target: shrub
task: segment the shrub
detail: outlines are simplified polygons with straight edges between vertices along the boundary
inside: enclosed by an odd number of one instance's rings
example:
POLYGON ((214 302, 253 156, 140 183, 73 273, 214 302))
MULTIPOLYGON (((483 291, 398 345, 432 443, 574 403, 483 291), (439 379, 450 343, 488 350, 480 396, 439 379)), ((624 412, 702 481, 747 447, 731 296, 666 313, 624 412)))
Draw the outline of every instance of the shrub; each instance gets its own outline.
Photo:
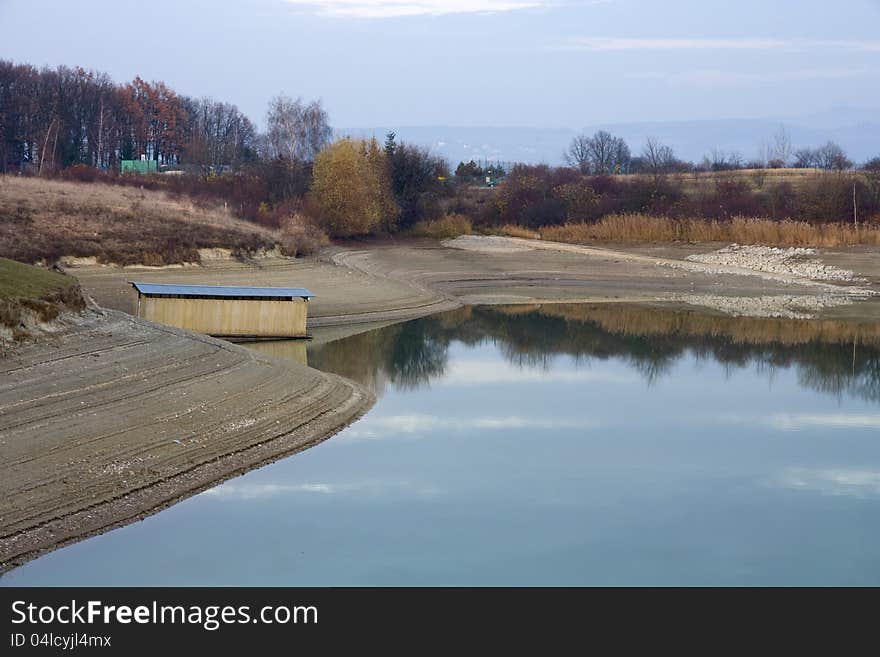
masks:
POLYGON ((99 174, 99 170, 94 167, 84 164, 76 164, 64 169, 61 173, 61 177, 66 180, 91 183, 97 181, 99 174))
POLYGON ((282 222, 282 235, 280 241, 280 249, 282 254, 289 257, 312 255, 316 253, 329 242, 327 235, 311 221, 302 214, 293 214, 282 222))
POLYGON ((363 141, 345 138, 335 142, 320 153, 315 161, 311 198, 316 217, 323 229, 330 235, 336 237, 346 237, 369 234, 390 229, 394 224, 399 212, 394 199, 385 152, 381 150, 375 140, 363 141))
POLYGON ((471 234, 472 230, 472 224, 469 218, 463 215, 457 214, 449 214, 439 219, 417 222, 413 227, 411 233, 414 236, 438 239, 446 239, 464 235, 471 234))
POLYGON ((0 299, 0 325, 10 328, 18 328, 22 322, 21 304, 15 299, 0 299))

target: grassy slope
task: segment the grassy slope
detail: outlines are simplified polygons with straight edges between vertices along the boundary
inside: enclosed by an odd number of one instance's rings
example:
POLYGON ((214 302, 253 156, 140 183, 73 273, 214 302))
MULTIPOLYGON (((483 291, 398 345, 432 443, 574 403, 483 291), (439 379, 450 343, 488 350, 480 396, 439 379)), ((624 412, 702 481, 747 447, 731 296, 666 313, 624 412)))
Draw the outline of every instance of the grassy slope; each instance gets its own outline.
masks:
POLYGON ((0 330, 0 354, 7 340, 20 340, 31 335, 39 322, 52 322, 64 311, 81 311, 85 306, 85 301, 76 279, 65 275, 0 257, 0 330))
POLYGON ((197 206, 187 199, 174 199, 161 192, 97 183, 82 183, 9 176, 0 176, 0 256, 25 262, 56 261, 63 256, 94 257, 102 263, 159 265, 199 261, 198 248, 224 248, 244 253, 274 246, 278 240, 275 232, 235 218, 222 208, 208 208, 197 206))
POLYGON ((76 284, 76 280, 71 277, 55 272, 24 264, 4 258, 0 258, 0 299, 37 299, 76 284))

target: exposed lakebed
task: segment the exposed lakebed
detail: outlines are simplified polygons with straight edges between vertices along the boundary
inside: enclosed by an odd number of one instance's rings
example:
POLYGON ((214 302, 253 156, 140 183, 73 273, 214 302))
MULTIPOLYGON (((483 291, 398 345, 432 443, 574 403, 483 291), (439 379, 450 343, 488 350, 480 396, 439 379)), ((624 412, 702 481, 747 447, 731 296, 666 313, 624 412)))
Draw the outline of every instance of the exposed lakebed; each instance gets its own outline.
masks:
MULTIPOLYGON (((775 584, 880 584, 880 326, 833 321, 734 318, 621 306, 554 305, 550 306, 469 307, 308 347, 308 364, 355 380, 376 390, 380 400, 364 418, 323 444, 228 482, 142 521, 54 552, 2 576, 3 585, 112 585, 775 584)), ((275 355, 303 359, 301 343, 255 345, 275 355)))

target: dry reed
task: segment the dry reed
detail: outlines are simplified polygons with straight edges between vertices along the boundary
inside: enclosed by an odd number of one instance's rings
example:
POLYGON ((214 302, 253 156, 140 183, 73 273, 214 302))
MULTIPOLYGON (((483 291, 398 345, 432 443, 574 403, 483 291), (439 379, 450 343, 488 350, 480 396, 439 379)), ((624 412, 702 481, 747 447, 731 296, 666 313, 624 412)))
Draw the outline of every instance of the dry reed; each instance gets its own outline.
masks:
POLYGON ((438 219, 417 222, 411 230, 411 235, 419 237, 425 237, 437 239, 446 239, 469 234, 472 232, 472 224, 469 218, 460 214, 448 214, 443 217, 438 219))
POLYGON ((715 221, 699 219, 676 219, 638 214, 609 215, 596 223, 575 223, 540 228, 541 239, 572 243, 587 243, 593 241, 645 242, 729 242, 747 245, 818 247, 834 247, 858 245, 880 245, 880 227, 874 224, 862 224, 857 227, 847 224, 812 224, 788 220, 778 221, 740 217, 727 221, 715 221))

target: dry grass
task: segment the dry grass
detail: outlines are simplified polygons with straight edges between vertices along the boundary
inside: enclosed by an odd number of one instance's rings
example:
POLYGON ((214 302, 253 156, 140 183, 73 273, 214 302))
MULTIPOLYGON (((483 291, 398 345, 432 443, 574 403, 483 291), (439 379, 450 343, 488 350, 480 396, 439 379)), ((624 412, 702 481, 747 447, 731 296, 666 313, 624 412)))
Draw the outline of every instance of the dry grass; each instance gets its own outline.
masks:
POLYGON ((736 218, 730 221, 714 221, 699 219, 689 219, 681 220, 637 214, 608 216, 596 223, 578 223, 540 228, 541 237, 547 240, 572 243, 588 243, 593 241, 648 242, 730 242, 747 245, 830 247, 858 245, 880 245, 880 228, 876 225, 862 225, 858 228, 843 224, 810 224, 802 222, 743 218, 736 218))
MULTIPOLYGON (((720 182, 745 182, 753 189, 759 187, 756 183, 760 178, 762 183, 760 187, 769 188, 782 183, 787 183, 796 189, 809 184, 829 173, 818 169, 806 169, 784 168, 782 169, 744 169, 728 171, 668 174, 670 178, 678 182, 686 193, 691 196, 698 193, 710 191, 720 182)), ((652 177, 648 174, 629 174, 621 178, 641 179, 647 180, 652 177)), ((858 172, 848 172, 849 174, 858 175, 858 172)))
POLYGON ((248 253, 275 246, 278 236, 276 232, 235 218, 222 208, 203 208, 185 200, 172 199, 163 192, 97 183, 93 184, 8 176, 0 176, 0 256, 26 262, 54 262, 63 256, 94 257, 105 263, 159 265, 199 261, 198 248, 225 248, 237 253, 248 253))
POLYGON ((281 230, 280 249, 283 255, 290 257, 312 255, 318 252, 321 248, 329 243, 329 237, 308 218, 300 214, 294 214, 282 222, 281 230))
POLYGON ((512 224, 505 224, 505 225, 489 230, 489 234, 529 239, 540 239, 541 235, 538 231, 530 230, 530 229, 512 224))
POLYGON ((419 237, 425 237, 437 239, 448 239, 463 235, 471 234, 473 229, 472 224, 469 218, 460 214, 448 214, 439 219, 417 222, 411 230, 411 235, 419 237))

